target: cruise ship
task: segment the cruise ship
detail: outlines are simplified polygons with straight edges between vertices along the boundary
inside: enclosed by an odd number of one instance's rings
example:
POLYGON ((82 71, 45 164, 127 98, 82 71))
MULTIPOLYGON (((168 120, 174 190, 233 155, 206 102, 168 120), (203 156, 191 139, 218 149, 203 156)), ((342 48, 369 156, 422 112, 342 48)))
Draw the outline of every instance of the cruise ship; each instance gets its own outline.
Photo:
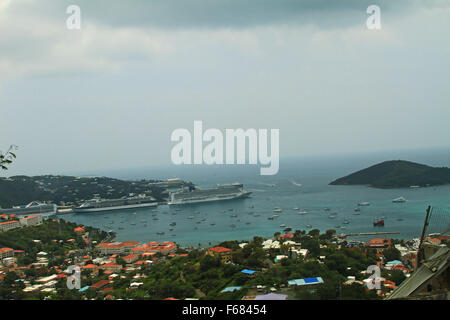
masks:
POLYGON ((235 183, 234 184, 220 185, 214 188, 207 188, 203 189, 196 187, 191 187, 193 186, 186 187, 179 191, 170 193, 169 198, 168 205, 176 205, 198 203, 215 201, 236 199, 248 197, 251 193, 243 190, 243 184, 235 183))
POLYGON ((6 215, 14 214, 18 216, 33 215, 40 215, 43 217, 47 217, 51 216, 56 215, 57 211, 57 204, 50 204, 42 203, 37 201, 33 201, 27 205, 19 206, 15 206, 11 208, 7 209, 0 208, 0 214, 8 214, 6 215))
POLYGON ((149 207, 154 207, 158 205, 157 201, 153 197, 144 195, 139 195, 137 196, 127 197, 119 199, 105 199, 95 198, 91 200, 85 202, 80 206, 73 209, 73 212, 78 213, 89 213, 103 211, 120 210, 136 208, 149 207))

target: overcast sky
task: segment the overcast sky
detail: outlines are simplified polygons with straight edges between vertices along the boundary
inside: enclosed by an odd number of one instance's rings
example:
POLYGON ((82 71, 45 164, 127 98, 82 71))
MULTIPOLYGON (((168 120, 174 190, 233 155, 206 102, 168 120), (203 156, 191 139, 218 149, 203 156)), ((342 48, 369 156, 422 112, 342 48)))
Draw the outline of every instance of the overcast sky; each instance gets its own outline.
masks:
POLYGON ((450 143, 450 1, 410 1, 312 0, 194 0, 126 1, 0 0, 0 150, 5 151, 10 144, 18 145, 17 158, 7 175, 75 172, 170 164, 171 132, 177 128, 193 129, 193 120, 202 120, 205 128, 280 128, 280 157, 446 146, 450 143), (82 17, 81 30, 68 30, 66 7, 71 4, 80 5, 82 17), (367 30, 367 8, 371 3, 381 6, 381 30, 367 30))

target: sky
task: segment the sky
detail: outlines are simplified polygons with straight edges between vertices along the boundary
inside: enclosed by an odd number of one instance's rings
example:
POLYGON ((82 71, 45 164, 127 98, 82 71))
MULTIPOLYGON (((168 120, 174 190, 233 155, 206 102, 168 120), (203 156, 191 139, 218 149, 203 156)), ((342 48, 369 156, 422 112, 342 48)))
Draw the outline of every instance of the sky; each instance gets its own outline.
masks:
POLYGON ((193 130, 193 120, 201 120, 205 129, 280 129, 280 157, 310 156, 450 146, 450 120, 450 2, 445 0, 415 1, 317 0, 313 1, 293 0, 160 0, 108 1, 70 0, 0 0, 0 150, 6 151, 10 144, 18 145, 17 158, 6 174, 52 174, 165 165, 171 163, 170 152, 175 143, 170 140, 171 133, 178 128, 193 130), (68 30, 66 9, 73 3, 81 8, 81 30, 68 30), (381 11, 381 30, 369 30, 366 25, 368 5, 377 4, 381 11))

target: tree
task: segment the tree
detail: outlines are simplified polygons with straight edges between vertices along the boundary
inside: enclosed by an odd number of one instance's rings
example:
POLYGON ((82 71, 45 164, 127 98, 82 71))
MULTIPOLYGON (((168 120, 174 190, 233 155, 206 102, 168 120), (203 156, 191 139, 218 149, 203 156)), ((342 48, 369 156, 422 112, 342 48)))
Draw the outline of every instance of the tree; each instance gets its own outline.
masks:
POLYGON ((394 247, 389 247, 385 249, 382 252, 386 260, 386 261, 399 260, 400 260, 401 256, 401 254, 399 250, 394 247))
POLYGON ((7 151, 7 152, 3 154, 0 150, 0 169, 3 170, 8 170, 8 168, 7 166, 12 163, 13 159, 17 158, 16 157, 15 153, 12 152, 12 150, 16 150, 17 148, 17 146, 13 145, 11 145, 7 151))

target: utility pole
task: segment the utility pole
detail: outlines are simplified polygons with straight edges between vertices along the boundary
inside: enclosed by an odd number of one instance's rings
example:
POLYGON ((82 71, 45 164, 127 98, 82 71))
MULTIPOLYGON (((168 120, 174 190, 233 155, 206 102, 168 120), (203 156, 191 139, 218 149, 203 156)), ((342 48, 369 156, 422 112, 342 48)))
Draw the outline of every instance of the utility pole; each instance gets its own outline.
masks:
POLYGON ((416 268, 419 268, 422 260, 424 257, 422 248, 423 238, 424 240, 426 230, 429 223, 429 217, 432 210, 431 211, 431 206, 428 206, 427 210, 426 211, 426 216, 420 240, 417 256, 416 264, 416 268))

